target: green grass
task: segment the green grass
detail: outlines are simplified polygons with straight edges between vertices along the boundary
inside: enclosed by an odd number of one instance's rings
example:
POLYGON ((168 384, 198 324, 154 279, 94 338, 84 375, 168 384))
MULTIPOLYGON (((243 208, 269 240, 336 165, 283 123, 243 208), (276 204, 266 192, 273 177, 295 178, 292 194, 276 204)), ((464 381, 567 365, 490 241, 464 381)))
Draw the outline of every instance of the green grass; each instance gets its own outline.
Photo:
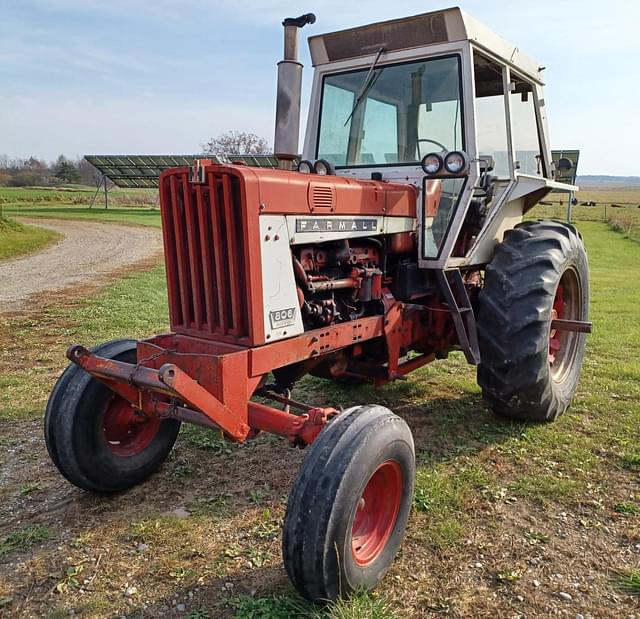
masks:
POLYGON ((627 453, 623 455, 622 460, 622 465, 626 468, 632 470, 636 469, 640 469, 640 453, 634 452, 636 453, 627 453))
MULTIPOLYGON (((545 425, 514 424, 497 418, 483 406, 473 371, 458 353, 411 374, 408 378, 375 391, 371 386, 342 386, 311 377, 301 381, 292 395, 313 405, 379 402, 406 417, 414 432, 418 457, 415 504, 406 547, 417 549, 417 560, 404 551, 378 594, 359 595, 336 605, 304 611, 306 603, 293 593, 283 593, 280 580, 256 596, 222 593, 216 582, 216 602, 195 610, 215 618, 221 609, 241 617, 299 616, 344 618, 409 616, 455 595, 460 561, 476 562, 476 539, 488 534, 515 536, 495 514, 534 513, 537 520, 521 522, 520 536, 526 545, 547 544, 549 562, 553 561, 557 533, 545 517, 565 510, 601 523, 604 514, 616 518, 617 525, 630 539, 638 521, 637 502, 628 500, 640 466, 640 320, 640 245, 611 230, 604 221, 588 221, 577 224, 585 239, 590 261, 594 333, 590 335, 580 385, 572 407, 557 423, 545 425), (423 561, 436 565, 438 581, 449 585, 423 593, 423 584, 407 576, 422 569, 423 561), (393 599, 415 598, 410 612, 400 608, 393 599)), ((240 468, 238 462, 261 466, 278 458, 285 445, 256 441, 265 460, 251 460, 252 447, 239 447, 222 442, 218 436, 190 426, 184 428, 174 458, 165 466, 184 490, 210 472, 213 476, 205 491, 184 500, 193 516, 184 520, 162 516, 139 515, 127 531, 134 542, 147 541, 164 569, 155 571, 145 568, 143 577, 150 588, 167 579, 191 587, 193 559, 172 551, 177 539, 189 550, 215 534, 216 522, 234 518, 240 499, 261 515, 240 532, 225 539, 224 553, 208 559, 212 566, 205 577, 226 577, 235 561, 252 561, 252 570, 278 567, 278 543, 272 538, 287 489, 270 479, 236 493, 238 481, 216 479, 217 466, 227 465, 244 480, 264 468, 240 468)), ((148 335, 168 329, 164 269, 159 268, 129 276, 77 305, 48 308, 42 321, 14 320, 4 326, 17 341, 48 362, 44 370, 36 363, 22 362, 0 376, 0 418, 34 418, 40 416, 55 375, 63 363, 62 350, 71 341, 92 345, 112 338, 148 335), (56 336, 55 346, 41 344, 44 334, 56 336)), ((510 561, 505 567, 499 545, 483 547, 493 586, 519 586, 521 568, 510 561)), ((614 585, 638 592, 638 572, 627 572, 614 585)), ((614 558, 598 556, 608 584, 614 558)), ((611 547, 623 543, 618 536, 611 547)), ((237 523, 247 512, 240 511, 237 523)))
POLYGON ((561 478, 547 474, 524 474, 508 487, 514 496, 538 500, 551 499, 559 500, 574 496, 579 489, 579 484, 574 480, 561 478))
POLYGON ((615 583, 625 592, 635 596, 640 596, 640 570, 636 569, 637 570, 631 570, 619 573, 615 579, 615 583))
POLYGON ((110 223, 119 223, 160 227, 160 212, 158 208, 140 207, 136 208, 114 207, 107 209, 82 207, 70 205, 66 206, 36 207, 32 206, 16 207, 5 207, 4 212, 14 217, 45 218, 71 220, 100 221, 110 223))
MULTIPOLYGON (((108 340, 126 337, 141 338, 150 334, 168 331, 168 320, 164 268, 158 267, 149 271, 128 275, 78 306, 72 308, 50 307, 46 310, 43 319, 37 322, 27 319, 17 319, 11 322, 11 330, 16 338, 16 360, 11 356, 0 374, 0 419, 18 418, 38 414, 43 408, 51 388, 51 379, 48 375, 47 365, 60 366, 66 346, 72 342, 82 343, 91 347, 108 340), (47 337, 53 329, 58 335, 59 346, 40 351, 37 363, 24 362, 21 352, 21 340, 30 333, 40 337, 47 337)), ((0 349, 0 365, 3 360, 3 355, 12 356, 12 349, 0 349)))
POLYGON ((115 189, 109 193, 109 208, 105 209, 103 195, 98 195, 94 206, 90 208, 95 191, 93 188, 79 186, 67 188, 20 188, 0 187, 0 205, 6 215, 36 218, 49 218, 100 221, 115 223, 125 223, 160 227, 160 215, 158 205, 157 190, 133 189, 115 189))
POLYGON ((399 615, 393 610, 392 606, 385 598, 375 594, 370 594, 363 592, 357 592, 347 600, 341 599, 334 603, 323 606, 315 606, 304 600, 295 594, 277 594, 267 597, 255 597, 247 595, 241 595, 228 598, 224 605, 234 611, 233 619, 292 619, 296 618, 315 619, 398 619, 399 615))
POLYGON ((26 549, 50 538, 50 531, 45 525, 32 525, 13 532, 0 541, 0 558, 20 549, 26 549))
MULTIPOLYGON (((607 223, 613 230, 621 233, 629 239, 640 242, 640 190, 620 190, 604 189, 602 190, 588 190, 579 192, 578 197, 580 202, 592 200, 598 202, 596 207, 586 207, 581 204, 573 208, 573 222, 585 222, 589 221, 607 223)), ((529 218, 547 218, 565 221, 567 214, 566 197, 563 205, 555 204, 548 206, 538 206, 526 216, 529 218)), ((551 194, 553 200, 557 199, 558 194, 551 194)))
POLYGON ((640 514, 640 507, 638 504, 630 502, 623 502, 615 505, 613 510, 618 513, 635 515, 640 514))
POLYGON ((0 216, 0 261, 21 256, 41 250, 52 244, 62 236, 53 231, 30 225, 23 224, 6 217, 0 216))
MULTIPOLYGON (((61 187, 0 187, 0 205, 14 205, 39 203, 44 204, 64 203, 69 204, 82 204, 91 205, 97 188, 79 185, 68 185, 61 187)), ((115 188, 109 191, 109 202, 115 204, 157 204, 157 190, 115 188)), ((95 204, 99 207, 104 204, 104 194, 99 192, 95 204)))

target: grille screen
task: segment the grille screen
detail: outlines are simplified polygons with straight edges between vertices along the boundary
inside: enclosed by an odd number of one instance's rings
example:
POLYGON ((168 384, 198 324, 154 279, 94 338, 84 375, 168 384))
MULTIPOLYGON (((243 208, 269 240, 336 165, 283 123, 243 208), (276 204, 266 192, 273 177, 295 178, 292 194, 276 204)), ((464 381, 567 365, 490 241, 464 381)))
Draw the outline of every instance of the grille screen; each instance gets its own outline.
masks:
POLYGON ((231 175, 218 172, 207 172, 206 184, 189 183, 188 171, 182 169, 164 177, 161 189, 161 200, 171 322, 174 332, 196 333, 200 336, 237 342, 247 341, 249 334, 249 321, 246 289, 248 278, 243 225, 244 211, 239 179, 231 175))

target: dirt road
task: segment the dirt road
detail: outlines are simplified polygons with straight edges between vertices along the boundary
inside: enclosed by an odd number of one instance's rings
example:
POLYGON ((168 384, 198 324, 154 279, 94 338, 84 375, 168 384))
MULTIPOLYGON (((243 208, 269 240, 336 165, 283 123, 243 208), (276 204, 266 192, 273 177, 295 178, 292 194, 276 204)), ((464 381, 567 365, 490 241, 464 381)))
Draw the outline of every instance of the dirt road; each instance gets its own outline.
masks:
POLYGON ((161 232, 157 229, 91 222, 36 219, 21 219, 22 222, 32 224, 61 233, 65 237, 52 247, 36 254, 0 263, 0 312, 18 311, 28 306, 30 297, 37 293, 58 290, 77 284, 88 284, 104 276, 117 272, 134 263, 159 255, 162 250, 161 232))

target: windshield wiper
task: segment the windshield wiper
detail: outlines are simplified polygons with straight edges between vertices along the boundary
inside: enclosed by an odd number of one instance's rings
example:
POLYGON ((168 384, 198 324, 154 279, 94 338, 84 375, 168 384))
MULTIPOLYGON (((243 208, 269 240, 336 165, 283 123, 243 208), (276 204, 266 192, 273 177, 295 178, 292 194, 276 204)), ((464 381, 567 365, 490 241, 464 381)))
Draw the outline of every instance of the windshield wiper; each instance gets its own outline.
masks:
POLYGON ((360 92, 356 98, 354 105, 343 126, 346 126, 349 122, 366 94, 376 81, 371 79, 371 75, 374 70, 381 55, 384 51, 384 47, 381 47, 378 51, 376 56, 371 65, 362 86, 360 92))

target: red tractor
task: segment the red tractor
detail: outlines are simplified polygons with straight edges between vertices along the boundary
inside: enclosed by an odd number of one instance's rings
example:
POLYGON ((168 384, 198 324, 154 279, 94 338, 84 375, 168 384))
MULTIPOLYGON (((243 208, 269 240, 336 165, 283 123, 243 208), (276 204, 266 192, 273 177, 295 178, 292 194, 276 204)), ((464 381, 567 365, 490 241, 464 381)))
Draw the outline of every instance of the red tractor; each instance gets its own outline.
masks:
POLYGON ((415 467, 414 444, 407 423, 384 407, 368 404, 340 411, 299 402, 290 396, 296 382, 307 373, 331 380, 388 382, 459 349, 476 368, 484 398, 499 415, 526 421, 553 421, 566 410, 577 386, 588 330, 588 266, 582 239, 573 226, 551 221, 521 222, 524 214, 552 189, 573 190, 554 180, 539 65, 456 8, 310 38, 315 73, 303 157, 297 167, 301 66, 297 61, 298 29, 316 19, 311 14, 285 21, 285 58, 279 65, 275 150, 282 169, 270 170, 197 161, 194 166, 167 170, 160 176, 160 197, 167 277, 171 332, 140 341, 120 340, 89 350, 76 344, 68 349, 70 364, 54 387, 46 410, 45 435, 50 456, 62 474, 76 486, 98 493, 122 491, 143 481, 165 461, 184 421, 220 431, 231 441, 244 442, 264 431, 282 436, 308 450, 288 500, 283 535, 283 564, 296 589, 312 600, 326 600, 376 585, 390 566, 402 540, 412 505, 415 467))

